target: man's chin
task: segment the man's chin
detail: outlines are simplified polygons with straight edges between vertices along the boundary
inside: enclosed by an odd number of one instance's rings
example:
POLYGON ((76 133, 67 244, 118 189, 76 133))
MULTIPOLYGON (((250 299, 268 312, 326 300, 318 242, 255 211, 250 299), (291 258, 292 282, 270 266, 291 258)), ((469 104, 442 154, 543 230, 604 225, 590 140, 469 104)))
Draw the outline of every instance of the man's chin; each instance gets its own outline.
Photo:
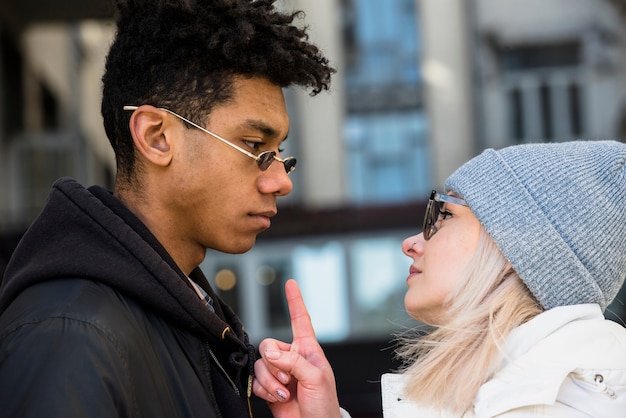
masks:
POLYGON ((255 237, 249 241, 236 243, 232 243, 224 248, 220 249, 216 249, 219 251, 230 254, 242 254, 247 252, 251 250, 254 246, 256 242, 256 237, 255 237))

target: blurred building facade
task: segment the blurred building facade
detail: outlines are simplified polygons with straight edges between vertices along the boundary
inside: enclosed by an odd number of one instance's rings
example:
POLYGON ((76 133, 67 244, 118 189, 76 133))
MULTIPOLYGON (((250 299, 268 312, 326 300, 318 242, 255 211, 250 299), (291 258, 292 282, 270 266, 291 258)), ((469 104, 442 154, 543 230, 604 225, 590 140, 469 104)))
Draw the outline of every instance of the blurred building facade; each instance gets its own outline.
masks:
MULTIPOLYGON (((299 164, 293 175, 294 192, 283 200, 271 229, 260 235, 257 246, 245 255, 227 255, 209 251, 202 267, 222 296, 238 311, 254 341, 267 336, 290 338, 289 324, 281 287, 292 276, 300 282, 320 339, 325 342, 337 368, 341 399, 355 417, 378 416, 377 375, 391 366, 390 334, 412 325, 402 306, 409 261, 399 249, 403 238, 419 232, 425 199, 455 168, 485 148, 528 142, 626 138, 626 1, 607 0, 281 0, 281 7, 305 10, 312 38, 326 53, 338 70, 330 92, 311 99, 305 91, 289 90, 286 95, 292 125, 285 153, 298 156, 299 164), (350 382, 342 387, 342 374, 351 375, 350 382)), ((99 109, 104 58, 114 30, 108 0, 3 0, 0 10, 0 274, 19 236, 41 209, 52 181, 61 176, 72 176, 86 185, 97 183, 112 187, 116 165, 101 123, 99 109)), ((610 307, 623 314, 623 303, 610 307)))
MULTIPOLYGON (((315 38, 339 69, 331 95, 310 99, 303 93, 295 91, 291 115, 296 128, 293 135, 303 162, 295 178, 297 191, 270 231, 261 235, 258 245, 246 257, 210 254, 204 265, 206 271, 229 276, 223 295, 242 312, 251 306, 246 322, 256 338, 268 335, 285 336, 289 331, 281 290, 285 278, 296 277, 301 284, 320 338, 326 341, 381 339, 411 323, 402 309, 408 260, 400 251, 401 239, 418 231, 423 200, 431 188, 438 188, 455 168, 485 148, 522 143, 625 138, 626 64, 625 2, 598 0, 399 0, 384 2, 373 0, 344 0, 317 2, 314 11, 306 1, 284 2, 305 10, 315 38), (255 278, 231 287, 237 277, 255 278)), ((622 303, 616 302, 611 309, 623 315, 622 303)))

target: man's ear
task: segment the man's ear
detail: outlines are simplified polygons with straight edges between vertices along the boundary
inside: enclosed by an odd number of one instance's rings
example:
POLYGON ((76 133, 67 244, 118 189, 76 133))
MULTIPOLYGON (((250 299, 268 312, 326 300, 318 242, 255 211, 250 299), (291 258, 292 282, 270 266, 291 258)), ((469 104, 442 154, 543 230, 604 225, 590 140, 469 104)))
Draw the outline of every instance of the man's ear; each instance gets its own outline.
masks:
POLYGON ((150 105, 142 105, 135 109, 130 119, 129 126, 131 135, 138 153, 144 157, 147 161, 155 165, 163 167, 168 166, 173 158, 172 145, 172 132, 168 121, 166 112, 150 105))

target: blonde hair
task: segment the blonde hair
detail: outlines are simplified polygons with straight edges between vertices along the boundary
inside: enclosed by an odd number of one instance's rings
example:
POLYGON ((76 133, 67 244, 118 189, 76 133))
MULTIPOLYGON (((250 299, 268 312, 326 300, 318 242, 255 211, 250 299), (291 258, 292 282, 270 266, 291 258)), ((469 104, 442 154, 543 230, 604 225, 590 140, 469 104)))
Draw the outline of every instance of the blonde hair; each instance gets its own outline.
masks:
POLYGON ((448 297, 446 304, 447 315, 443 323, 426 335, 416 335, 417 329, 398 335, 399 346, 395 353, 405 363, 401 371, 409 376, 405 396, 421 404, 456 413, 463 413, 470 409, 480 386, 492 377, 500 363, 501 343, 511 330, 544 311, 485 231, 481 229, 479 241, 475 255, 466 270, 466 275, 448 297))

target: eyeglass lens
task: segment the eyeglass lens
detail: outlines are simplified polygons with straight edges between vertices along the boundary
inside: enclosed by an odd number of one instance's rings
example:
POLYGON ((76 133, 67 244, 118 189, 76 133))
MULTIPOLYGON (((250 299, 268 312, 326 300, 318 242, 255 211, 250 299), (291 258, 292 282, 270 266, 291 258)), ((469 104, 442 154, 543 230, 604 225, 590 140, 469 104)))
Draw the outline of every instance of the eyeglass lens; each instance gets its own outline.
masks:
POLYGON ((263 171, 267 170, 273 162, 274 161, 275 153, 272 151, 267 151, 258 155, 257 163, 259 168, 263 171))
POLYGON ((296 163, 297 162, 295 158, 291 157, 284 160, 283 159, 283 164, 287 173, 289 174, 290 173, 295 169, 296 163))
MULTIPOLYGON (((259 168, 263 171, 267 170, 269 168, 276 158, 276 153, 273 151, 265 151, 257 156, 257 163, 259 168)), ((295 168, 296 162, 296 158, 290 157, 281 161, 285 169, 288 174, 292 172, 295 168)))
POLYGON ((426 209, 424 221, 423 226, 423 235, 425 240, 429 240, 433 236, 437 230, 436 223, 440 215, 441 209, 443 202, 435 201, 433 196, 428 202, 426 209))
POLYGON ((429 200, 427 204, 426 210, 425 213, 423 227, 423 232, 424 238, 425 240, 429 240, 431 235, 431 230, 433 226, 434 222, 433 223, 432 217, 433 201, 429 200))

